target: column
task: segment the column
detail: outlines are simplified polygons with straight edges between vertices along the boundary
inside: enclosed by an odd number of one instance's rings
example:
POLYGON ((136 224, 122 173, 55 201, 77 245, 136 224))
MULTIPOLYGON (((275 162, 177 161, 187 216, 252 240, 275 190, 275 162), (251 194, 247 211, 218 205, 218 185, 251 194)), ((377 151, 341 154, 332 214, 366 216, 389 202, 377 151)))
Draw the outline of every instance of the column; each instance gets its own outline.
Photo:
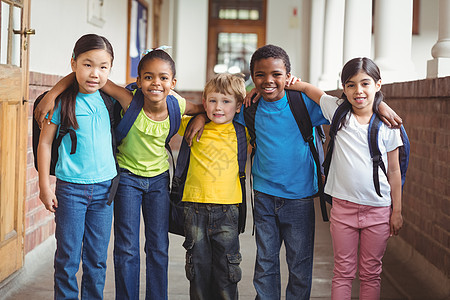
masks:
POLYGON ((434 78, 446 76, 450 76, 450 0, 439 0, 439 25, 438 40, 436 44, 432 47, 432 55, 434 59, 427 61, 427 78, 434 78))
POLYGON ((346 0, 345 7, 344 34, 343 57, 343 62, 344 64, 351 59, 357 57, 371 57, 372 23, 372 0, 346 0))
POLYGON ((309 82, 314 85, 318 85, 320 76, 322 71, 323 49, 324 18, 325 10, 325 0, 315 0, 311 2, 311 12, 310 43, 310 48, 309 67, 310 71, 309 76, 309 82))
POLYGON ((412 16, 413 0, 377 0, 375 3, 375 26, 374 30, 375 40, 375 60, 381 71, 381 75, 383 83, 406 81, 416 78, 414 67, 411 57, 412 29, 412 16))
POLYGON ((323 55, 323 60, 322 73, 319 80, 319 87, 324 90, 332 90, 337 89, 340 85, 339 74, 343 65, 342 61, 343 53, 343 32, 344 24, 345 0, 327 0, 325 9, 323 55))

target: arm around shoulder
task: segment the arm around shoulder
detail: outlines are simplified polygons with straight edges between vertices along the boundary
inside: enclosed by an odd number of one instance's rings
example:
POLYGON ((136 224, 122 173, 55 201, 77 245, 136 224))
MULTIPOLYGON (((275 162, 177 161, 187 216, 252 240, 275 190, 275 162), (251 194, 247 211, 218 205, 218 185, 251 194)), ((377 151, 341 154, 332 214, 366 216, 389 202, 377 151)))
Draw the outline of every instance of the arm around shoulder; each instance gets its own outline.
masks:
POLYGON ((122 107, 124 111, 125 112, 128 108, 133 98, 132 92, 123 87, 119 86, 110 80, 108 78, 108 80, 104 86, 102 87, 102 91, 103 91, 118 101, 122 107))
POLYGON ((301 81, 299 81, 294 84, 287 87, 287 89, 296 90, 304 93, 305 94, 316 103, 320 106, 320 99, 324 93, 324 91, 323 91, 317 87, 309 83, 301 81))
POLYGON ((75 78, 75 74, 76 73, 72 72, 57 82, 48 92, 42 99, 40 103, 36 107, 34 111, 34 116, 36 120, 42 129, 42 124, 44 121, 46 115, 49 114, 48 119, 49 125, 53 114, 53 111, 56 98, 62 93, 74 82, 75 78))

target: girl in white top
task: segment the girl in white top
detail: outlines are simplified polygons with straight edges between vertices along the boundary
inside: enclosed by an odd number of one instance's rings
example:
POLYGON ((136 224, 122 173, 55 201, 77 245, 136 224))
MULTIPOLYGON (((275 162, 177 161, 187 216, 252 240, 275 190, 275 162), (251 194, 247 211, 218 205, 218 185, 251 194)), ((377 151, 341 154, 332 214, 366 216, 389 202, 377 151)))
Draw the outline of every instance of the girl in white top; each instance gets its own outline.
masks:
POLYGON ((319 103, 325 118, 331 121, 339 104, 348 101, 351 105, 351 110, 338 127, 332 159, 325 189, 326 193, 332 196, 333 204, 331 211, 330 225, 334 254, 334 276, 332 282, 332 299, 351 299, 352 282, 355 277, 359 258, 360 299, 380 299, 380 288, 381 260, 384 254, 389 236, 397 235, 402 226, 401 203, 401 178, 398 149, 402 142, 399 129, 390 129, 387 125, 382 124, 379 132, 378 143, 384 162, 387 162, 387 177, 383 172, 379 172, 381 197, 375 192, 372 174, 373 167, 368 144, 368 125, 373 114, 378 112, 378 106, 382 100, 380 71, 374 62, 367 58, 355 58, 346 63, 341 73, 341 82, 343 86, 343 93, 341 99, 327 95, 313 86, 303 82, 295 84, 294 88, 306 93, 310 98, 319 103), (358 243, 360 248, 358 258, 358 243))

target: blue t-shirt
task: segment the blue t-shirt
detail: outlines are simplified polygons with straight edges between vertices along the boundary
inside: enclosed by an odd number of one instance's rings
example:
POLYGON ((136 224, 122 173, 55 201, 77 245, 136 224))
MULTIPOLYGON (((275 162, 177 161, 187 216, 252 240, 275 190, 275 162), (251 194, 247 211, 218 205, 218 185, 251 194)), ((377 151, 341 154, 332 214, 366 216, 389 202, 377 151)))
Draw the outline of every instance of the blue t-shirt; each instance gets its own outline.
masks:
MULTIPOLYGON (((253 183, 253 189, 271 195, 289 199, 299 199, 309 197, 318 192, 317 176, 313 157, 308 145, 304 140, 289 106, 286 93, 282 99, 272 102, 268 102, 260 98, 255 118, 256 151, 252 167, 253 183)), ((313 127, 324 124, 329 124, 322 114, 320 106, 302 93, 313 127)), ((242 111, 237 117, 237 121, 244 122, 242 111)))
MULTIPOLYGON (((72 144, 69 133, 65 135, 58 150, 59 155, 55 170, 55 174, 57 178, 68 182, 84 184, 89 184, 102 182, 114 178, 117 173, 112 148, 112 142, 110 120, 108 111, 98 90, 92 94, 86 94, 78 93, 76 100, 75 112, 79 128, 75 130, 77 137, 77 146, 75 154, 70 154, 72 144)), ((61 108, 59 104, 55 109, 51 122, 57 125, 61 124, 61 108)))

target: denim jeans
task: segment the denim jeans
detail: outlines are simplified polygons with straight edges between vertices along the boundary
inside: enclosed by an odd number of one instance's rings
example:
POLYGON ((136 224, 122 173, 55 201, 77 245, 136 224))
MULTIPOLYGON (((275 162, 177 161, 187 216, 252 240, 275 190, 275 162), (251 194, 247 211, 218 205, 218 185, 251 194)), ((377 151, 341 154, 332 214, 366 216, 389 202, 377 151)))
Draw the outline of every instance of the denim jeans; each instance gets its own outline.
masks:
POLYGON ((118 188, 115 199, 114 214, 114 255, 116 299, 120 300, 127 299, 139 299, 140 275, 140 224, 141 206, 145 228, 145 244, 144 248, 146 255, 146 299, 167 299, 168 295, 168 251, 169 241, 168 237, 169 203, 169 175, 168 171, 153 177, 142 177, 134 174, 122 168, 118 188))
POLYGON ((257 251, 254 278, 253 282, 257 293, 256 299, 280 299, 281 295, 280 270, 280 249, 283 241, 286 249, 286 259, 289 271, 288 284, 286 290, 286 300, 292 300, 309 299, 311 289, 315 223, 314 204, 313 199, 287 199, 269 195, 254 190, 255 196, 255 202, 254 213, 257 251))
POLYGON ((81 284, 81 299, 103 299, 103 291, 105 282, 107 253, 111 230, 113 206, 107 205, 111 180, 94 184, 78 184, 57 180, 55 193, 58 200, 58 206, 55 213, 56 229, 55 235, 57 244, 54 262, 54 299, 78 299, 78 288, 76 275, 81 259, 83 272, 81 284))
POLYGON ((213 299, 238 299, 237 283, 241 280, 242 274, 241 269, 239 265, 242 259, 239 249, 238 218, 239 214, 237 205, 206 204, 186 202, 184 210, 185 218, 185 241, 183 245, 187 251, 186 254, 186 276, 190 283, 190 299, 198 300, 202 299, 206 300, 213 299))

